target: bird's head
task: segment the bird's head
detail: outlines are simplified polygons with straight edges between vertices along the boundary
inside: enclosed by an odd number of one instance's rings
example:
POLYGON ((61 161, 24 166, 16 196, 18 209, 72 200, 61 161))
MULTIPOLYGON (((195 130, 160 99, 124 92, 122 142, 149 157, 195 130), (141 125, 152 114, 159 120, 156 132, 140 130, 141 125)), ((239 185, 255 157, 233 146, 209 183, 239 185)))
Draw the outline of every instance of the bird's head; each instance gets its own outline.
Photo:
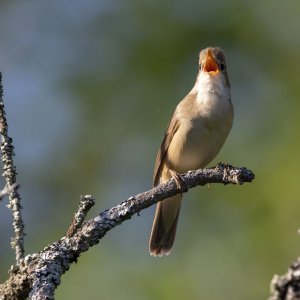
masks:
POLYGON ((221 49, 217 47, 209 47, 204 49, 200 52, 199 59, 199 66, 201 71, 206 72, 207 72, 213 75, 219 72, 226 72, 226 65, 224 51, 221 49))
POLYGON ((228 77, 226 69, 226 64, 224 51, 221 49, 217 47, 207 47, 200 52, 199 59, 199 72, 202 73, 208 74, 213 77, 217 76, 218 77, 224 75, 224 80, 225 78, 226 85, 230 86, 228 77))

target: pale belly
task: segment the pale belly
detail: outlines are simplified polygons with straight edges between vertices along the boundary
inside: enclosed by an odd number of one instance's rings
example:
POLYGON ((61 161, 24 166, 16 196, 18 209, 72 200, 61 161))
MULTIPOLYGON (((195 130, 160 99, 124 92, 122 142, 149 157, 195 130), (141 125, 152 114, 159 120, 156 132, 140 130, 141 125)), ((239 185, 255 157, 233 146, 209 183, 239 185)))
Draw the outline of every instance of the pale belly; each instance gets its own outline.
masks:
POLYGON ((174 115, 180 122, 179 127, 174 135, 167 151, 163 173, 163 177, 167 178, 170 176, 168 169, 174 170, 178 173, 183 173, 189 170, 194 170, 199 168, 203 168, 214 159, 222 147, 232 127, 234 111, 230 99, 230 92, 221 75, 215 77, 201 73, 196 88, 199 92, 189 94, 185 99, 180 102, 175 111, 174 115))
POLYGON ((168 156, 166 161, 167 167, 179 173, 183 173, 187 171, 205 167, 210 161, 214 159, 222 147, 227 137, 232 126, 232 118, 229 116, 224 116, 224 119, 212 119, 201 118, 192 122, 192 121, 182 124, 174 136, 168 150, 168 156))

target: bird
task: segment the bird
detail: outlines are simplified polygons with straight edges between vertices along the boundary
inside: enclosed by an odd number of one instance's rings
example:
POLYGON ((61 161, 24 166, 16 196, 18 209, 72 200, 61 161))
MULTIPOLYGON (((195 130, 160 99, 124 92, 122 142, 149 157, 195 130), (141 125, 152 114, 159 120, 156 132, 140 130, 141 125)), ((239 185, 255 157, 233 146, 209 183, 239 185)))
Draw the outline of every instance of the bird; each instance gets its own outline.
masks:
MULTIPOLYGON (((174 178, 179 188, 183 181, 181 180, 180 174, 207 166, 216 156, 222 147, 233 125, 234 113, 234 109, 231 100, 231 92, 229 78, 227 72, 224 51, 218 47, 208 47, 200 51, 199 58, 199 71, 194 86, 190 91, 177 106, 165 133, 159 150, 157 154, 154 170, 153 179, 153 187, 174 178)), ((178 194, 159 202, 156 206, 156 210, 149 241, 149 250, 151 256, 160 257, 170 254, 174 242, 179 214, 181 206, 182 195, 178 194)))

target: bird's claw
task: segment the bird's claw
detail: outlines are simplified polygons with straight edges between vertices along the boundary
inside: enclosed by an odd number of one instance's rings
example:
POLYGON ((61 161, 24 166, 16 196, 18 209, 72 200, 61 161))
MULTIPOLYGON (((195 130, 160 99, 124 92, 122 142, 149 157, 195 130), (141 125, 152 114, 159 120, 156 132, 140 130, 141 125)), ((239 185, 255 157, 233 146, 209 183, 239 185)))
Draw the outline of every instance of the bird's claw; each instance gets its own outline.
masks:
POLYGON ((171 171, 171 175, 172 177, 175 181, 177 187, 180 192, 183 193, 188 191, 188 187, 184 180, 183 179, 180 174, 174 171, 171 171))

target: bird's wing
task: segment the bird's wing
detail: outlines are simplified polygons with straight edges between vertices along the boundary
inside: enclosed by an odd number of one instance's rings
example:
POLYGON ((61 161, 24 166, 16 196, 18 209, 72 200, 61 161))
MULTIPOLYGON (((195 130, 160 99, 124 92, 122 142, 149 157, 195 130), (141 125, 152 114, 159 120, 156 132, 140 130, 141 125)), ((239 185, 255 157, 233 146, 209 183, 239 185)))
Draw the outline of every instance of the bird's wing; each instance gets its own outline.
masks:
POLYGON ((154 186, 158 185, 161 174, 168 149, 173 138, 179 127, 179 123, 178 119, 174 116, 173 116, 164 136, 162 143, 159 150, 157 154, 154 170, 153 181, 154 186))

